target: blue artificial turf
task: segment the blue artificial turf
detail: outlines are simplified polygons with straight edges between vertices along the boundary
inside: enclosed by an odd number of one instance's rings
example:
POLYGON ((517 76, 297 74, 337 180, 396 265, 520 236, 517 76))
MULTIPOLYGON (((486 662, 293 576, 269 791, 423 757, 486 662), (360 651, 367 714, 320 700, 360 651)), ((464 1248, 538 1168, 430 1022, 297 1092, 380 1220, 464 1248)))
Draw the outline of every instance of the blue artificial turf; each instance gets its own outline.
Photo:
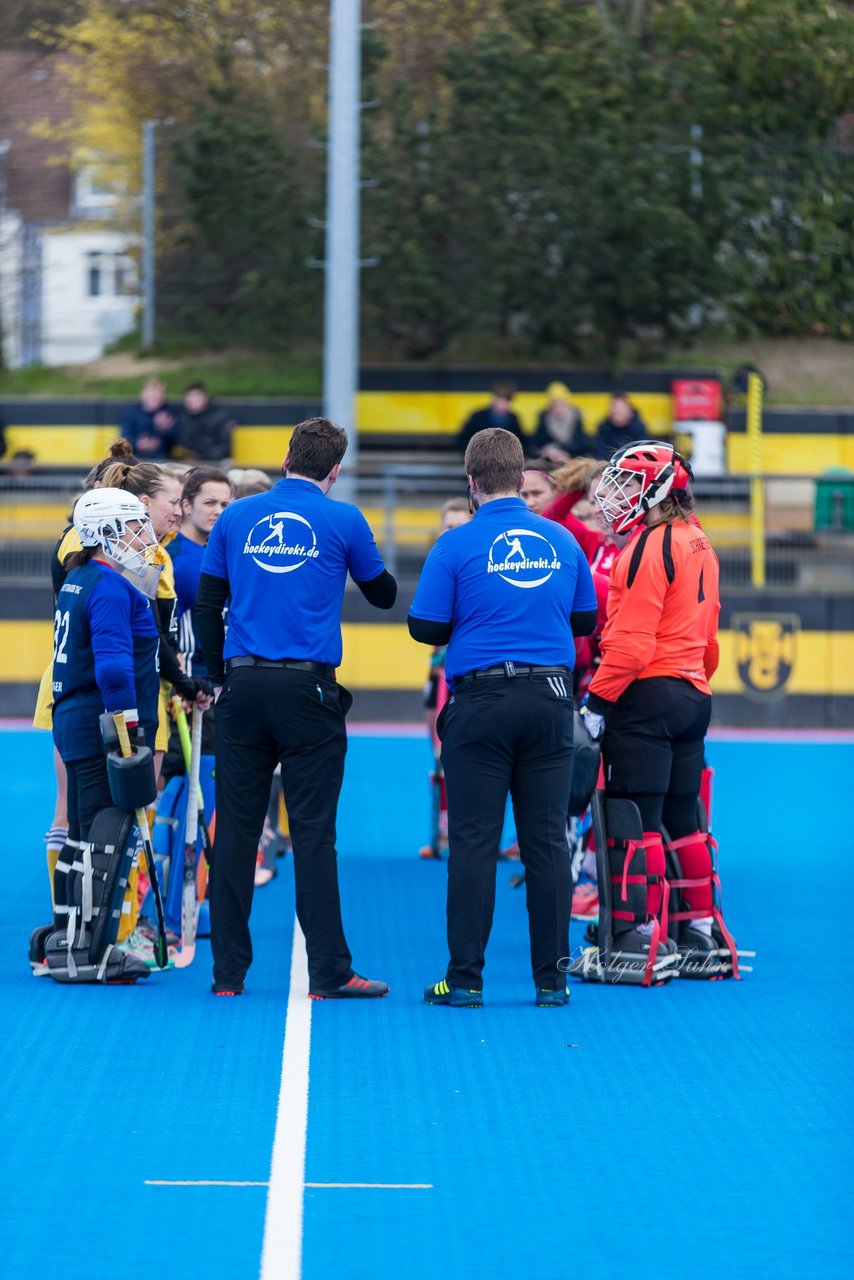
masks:
MULTIPOLYGON (((845 885, 852 851, 847 800, 854 748, 847 743, 710 742, 716 774, 714 825, 720 844, 726 916, 741 945, 757 949, 754 972, 741 983, 677 983, 652 991, 573 984, 570 1008, 538 1011, 532 1004, 523 893, 506 886, 511 867, 502 863, 482 1012, 426 1007, 420 990, 444 973, 444 866, 414 856, 427 836, 429 749, 418 737, 353 737, 339 823, 343 915, 357 970, 392 984, 386 1001, 313 1005, 306 1177, 308 1182, 428 1183, 431 1190, 306 1189, 303 1270, 306 1280, 459 1277, 651 1277, 668 1270, 754 1277, 831 1277, 848 1275, 852 1230, 850 1167, 852 991, 846 952, 845 885)), ((30 927, 47 921, 49 902, 41 836, 52 813, 52 771, 47 734, 0 732, 4 825, 0 968, 3 1275, 15 1280, 55 1267, 69 1280, 93 1280, 138 1272, 238 1279, 258 1275, 266 1197, 264 1187, 151 1187, 147 1179, 265 1181, 269 1175, 289 978, 293 907, 292 864, 280 860, 278 879, 257 895, 252 922, 256 956, 243 1000, 213 1000, 206 943, 189 970, 158 975, 132 989, 70 988, 30 977, 25 950, 30 927)))

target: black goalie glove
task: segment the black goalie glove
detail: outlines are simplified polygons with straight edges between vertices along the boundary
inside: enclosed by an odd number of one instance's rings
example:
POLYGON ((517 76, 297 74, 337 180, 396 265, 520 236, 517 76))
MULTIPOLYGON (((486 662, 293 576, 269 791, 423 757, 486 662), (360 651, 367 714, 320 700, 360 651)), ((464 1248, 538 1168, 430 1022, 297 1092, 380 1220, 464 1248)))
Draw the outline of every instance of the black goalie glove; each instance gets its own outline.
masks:
POLYGON ((174 680, 174 688, 181 698, 188 702, 194 702, 199 693, 209 697, 213 697, 213 689, 208 681, 196 677, 182 676, 174 680))

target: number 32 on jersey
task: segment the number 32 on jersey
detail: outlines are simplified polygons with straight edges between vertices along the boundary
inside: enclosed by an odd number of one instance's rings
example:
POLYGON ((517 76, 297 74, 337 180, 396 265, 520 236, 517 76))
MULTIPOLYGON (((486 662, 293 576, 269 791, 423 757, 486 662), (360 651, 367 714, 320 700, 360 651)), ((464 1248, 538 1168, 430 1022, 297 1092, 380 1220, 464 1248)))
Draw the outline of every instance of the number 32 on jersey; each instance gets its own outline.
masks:
POLYGON ((70 624, 69 610, 61 611, 57 609, 55 613, 54 624, 54 650, 53 657, 54 663, 67 663, 68 659, 66 651, 70 624))

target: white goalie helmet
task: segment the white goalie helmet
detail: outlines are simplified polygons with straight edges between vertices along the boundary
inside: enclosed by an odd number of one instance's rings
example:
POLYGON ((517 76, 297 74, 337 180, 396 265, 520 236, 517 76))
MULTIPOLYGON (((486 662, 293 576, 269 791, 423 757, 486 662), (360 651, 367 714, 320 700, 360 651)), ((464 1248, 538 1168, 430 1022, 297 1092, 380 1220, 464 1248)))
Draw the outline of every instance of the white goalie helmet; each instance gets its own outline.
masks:
POLYGON ((89 491, 80 498, 74 507, 73 522, 83 547, 103 547, 108 558, 115 562, 136 586, 146 594, 154 597, 161 567, 156 563, 157 542, 147 510, 138 497, 124 490, 113 488, 102 488, 89 491))

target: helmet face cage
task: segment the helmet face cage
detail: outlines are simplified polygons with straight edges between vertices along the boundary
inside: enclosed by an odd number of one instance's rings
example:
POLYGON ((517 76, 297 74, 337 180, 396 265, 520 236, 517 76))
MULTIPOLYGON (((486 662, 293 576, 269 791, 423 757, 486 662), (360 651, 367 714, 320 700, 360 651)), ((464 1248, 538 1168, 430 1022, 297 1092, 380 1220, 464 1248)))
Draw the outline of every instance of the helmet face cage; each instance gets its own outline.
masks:
POLYGON ((626 533, 641 521, 650 509, 663 501, 672 488, 675 476, 674 459, 679 458, 672 445, 661 441, 641 441, 625 446, 611 460, 603 473, 594 495, 606 521, 616 534, 626 533))
POLYGON ((109 557, 133 574, 144 575, 155 562, 157 543, 148 515, 141 519, 134 517, 128 519, 116 518, 101 525, 101 543, 109 557), (147 539, 147 545, 140 546, 140 535, 147 539), (138 527, 132 529, 128 527, 132 523, 138 527))
POLYGON ((157 563, 157 540, 146 509, 139 499, 122 491, 99 490, 83 496, 75 507, 74 523, 84 547, 103 547, 106 555, 134 580, 136 584, 148 595, 152 570, 155 587, 160 568, 157 563))

